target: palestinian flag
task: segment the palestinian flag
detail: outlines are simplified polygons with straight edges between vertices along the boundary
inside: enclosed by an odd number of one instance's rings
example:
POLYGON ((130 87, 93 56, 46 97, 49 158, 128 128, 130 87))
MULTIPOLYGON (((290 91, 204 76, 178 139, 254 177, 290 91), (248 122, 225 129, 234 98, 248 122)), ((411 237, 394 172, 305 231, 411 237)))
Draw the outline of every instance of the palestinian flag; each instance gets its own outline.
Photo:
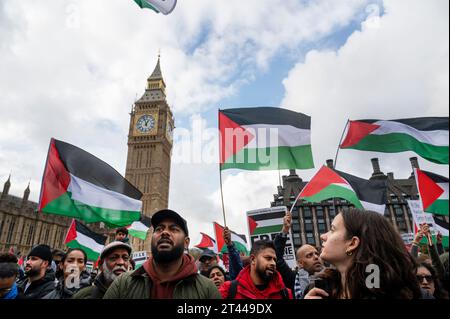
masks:
MULTIPOLYGON (((237 250, 248 255, 249 251, 247 247, 247 243, 246 236, 242 234, 238 234, 232 231, 231 232, 231 240, 234 244, 237 250)), ((223 238, 224 227, 215 222, 214 223, 214 227, 218 252, 221 253, 228 253, 227 247, 223 238)))
POLYGON ((141 215, 140 220, 134 222, 130 225, 127 227, 129 234, 130 235, 138 238, 142 240, 146 240, 148 231, 150 229, 151 225, 151 219, 145 215, 141 215))
POLYGON ((67 216, 82 220, 87 223, 102 222, 111 228, 126 226, 139 219, 142 205, 141 199, 142 193, 137 189, 108 164, 83 150, 72 145, 52 138, 50 144, 47 160, 42 181, 38 210, 46 213, 67 216))
POLYGON ((340 147, 365 151, 372 151, 388 153, 394 153, 408 151, 412 151, 424 158, 432 162, 440 164, 449 164, 449 117, 425 117, 423 118, 416 118, 393 120, 361 120, 351 121, 345 138, 340 147))
POLYGON ((73 219, 68 232, 65 239, 65 243, 68 247, 73 248, 77 248, 81 249, 87 253, 88 260, 94 261, 98 259, 106 243, 107 237, 96 233, 90 230, 88 227, 73 219))
POLYGON ((139 7, 142 8, 147 8, 152 10, 158 13, 160 12, 164 14, 165 15, 167 15, 173 11, 177 3, 177 0, 134 0, 139 7))
POLYGON ((387 180, 380 181, 376 180, 375 181, 365 180, 349 174, 333 170, 324 165, 303 189, 298 196, 296 200, 301 199, 314 203, 318 203, 324 200, 335 198, 341 198, 346 200, 353 204, 356 208, 370 210, 384 214, 387 194, 387 180))
POLYGON ((250 236, 254 236, 264 234, 278 233, 281 232, 283 225, 283 219, 286 214, 285 210, 282 211, 268 212, 264 214, 259 214, 251 216, 247 216, 248 219, 249 231, 250 236))
POLYGON ((215 252, 216 253, 218 253, 217 245, 215 240, 207 234, 200 232, 200 233, 202 236, 201 242, 194 247, 196 247, 202 249, 209 249, 215 252))
POLYGON ((311 145, 311 118, 303 114, 280 108, 268 107, 259 107, 255 108, 243 108, 219 110, 220 150, 220 169, 227 169, 233 168, 249 170, 309 169, 314 167, 311 145))
POLYGON ((416 168, 414 169, 417 187, 419 192, 423 207, 425 212, 441 215, 449 215, 449 179, 445 177, 429 172, 423 171, 416 168))
POLYGON ((384 215, 386 207, 387 199, 387 180, 368 180, 340 171, 336 170, 334 171, 347 181, 355 192, 361 204, 365 210, 370 210, 384 215))
POLYGON ((258 222, 255 221, 254 217, 247 216, 248 220, 249 232, 250 236, 253 235, 253 234, 255 230, 258 226, 258 222))

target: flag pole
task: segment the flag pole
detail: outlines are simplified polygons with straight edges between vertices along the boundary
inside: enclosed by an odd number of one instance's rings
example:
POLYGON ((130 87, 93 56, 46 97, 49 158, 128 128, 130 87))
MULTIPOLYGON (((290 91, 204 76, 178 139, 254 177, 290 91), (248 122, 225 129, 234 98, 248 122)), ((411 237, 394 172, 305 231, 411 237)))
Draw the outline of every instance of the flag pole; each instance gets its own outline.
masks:
POLYGON ((220 164, 219 162, 219 167, 220 181, 220 185, 221 197, 222 207, 224 223, 224 227, 227 227, 226 220, 225 208, 224 203, 223 189, 222 182, 222 170, 220 168, 220 164))
MULTIPOLYGON (((340 148, 341 143, 347 128, 349 124, 350 120, 348 119, 341 136, 337 149, 335 157, 333 164, 333 171, 336 167, 336 166, 338 155, 340 148)), ((333 197, 333 208, 335 212, 335 217, 338 213, 336 210, 336 199, 337 198, 333 197)))
POLYGON ((280 170, 278 170, 279 184, 281 186, 282 186, 282 182, 281 177, 280 170))
POLYGON ((220 107, 218 110, 218 118, 219 138, 219 174, 220 186, 221 198, 223 217, 224 223, 224 227, 227 227, 226 220, 225 208, 224 203, 222 176, 221 161, 221 153, 222 151, 221 146, 222 139, 220 135, 221 135, 220 128, 220 107))
POLYGON ((336 167, 336 164, 341 143, 347 128, 349 124, 350 120, 348 119, 341 136, 337 149, 333 165, 333 169, 337 168, 336 167))

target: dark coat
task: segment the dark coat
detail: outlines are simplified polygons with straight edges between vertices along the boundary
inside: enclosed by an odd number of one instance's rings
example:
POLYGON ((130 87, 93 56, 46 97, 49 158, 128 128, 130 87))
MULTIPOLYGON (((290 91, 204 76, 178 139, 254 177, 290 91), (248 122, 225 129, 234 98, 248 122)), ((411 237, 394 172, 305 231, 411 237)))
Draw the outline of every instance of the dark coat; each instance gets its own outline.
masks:
POLYGON ((55 279, 55 275, 53 270, 47 270, 44 277, 36 281, 32 282, 25 292, 25 288, 28 282, 28 278, 26 277, 20 281, 19 281, 17 285, 20 293, 25 299, 41 299, 53 290, 55 289, 56 284, 55 279))
POLYGON ((101 273, 97 276, 96 276, 92 285, 79 290, 76 294, 73 295, 72 299, 102 299, 107 290, 109 286, 106 282, 103 273, 101 273))
POLYGON ((80 276, 80 286, 77 288, 72 288, 70 289, 64 286, 64 280, 63 276, 58 282, 55 288, 41 299, 68 299, 72 298, 73 295, 81 289, 90 286, 90 276, 86 272, 82 272, 80 276))
MULTIPOLYGON (((121 274, 111 285, 105 294, 103 299, 150 299, 150 295, 153 283, 151 279, 142 266, 135 271, 121 274)), ((198 274, 194 274, 184 279, 179 281, 176 286, 173 295, 173 299, 221 299, 221 295, 214 284, 210 279, 198 274)))

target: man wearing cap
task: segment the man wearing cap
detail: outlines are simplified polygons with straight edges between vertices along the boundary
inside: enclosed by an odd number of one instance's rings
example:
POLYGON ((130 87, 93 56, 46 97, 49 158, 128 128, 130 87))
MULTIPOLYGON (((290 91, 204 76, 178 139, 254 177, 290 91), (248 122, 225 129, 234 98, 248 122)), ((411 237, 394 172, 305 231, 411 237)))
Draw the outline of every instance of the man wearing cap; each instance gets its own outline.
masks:
POLYGON ((101 272, 94 280, 93 285, 82 289, 71 298, 76 299, 102 299, 105 293, 114 280, 122 274, 128 271, 131 259, 130 254, 131 256, 132 247, 126 243, 119 241, 114 241, 104 247, 101 253, 99 263, 101 272))
POLYGON ((216 266, 218 265, 217 261, 217 257, 215 253, 211 250, 207 248, 202 253, 199 258, 199 267, 200 273, 204 276, 208 277, 209 270, 212 266, 216 266))
POLYGON ((157 212, 152 216, 151 223, 153 227, 151 246, 152 256, 137 270, 122 275, 114 281, 105 294, 104 299, 220 299, 221 296, 213 282, 207 278, 199 274, 194 258, 184 252, 188 247, 190 242, 186 221, 178 214, 171 210, 166 209, 157 212))
POLYGON ((38 245, 33 247, 28 255, 25 267, 25 278, 18 283, 18 287, 21 294, 28 299, 40 299, 52 291, 55 287, 55 272, 49 268, 52 261, 52 253, 50 247, 46 245, 38 245))

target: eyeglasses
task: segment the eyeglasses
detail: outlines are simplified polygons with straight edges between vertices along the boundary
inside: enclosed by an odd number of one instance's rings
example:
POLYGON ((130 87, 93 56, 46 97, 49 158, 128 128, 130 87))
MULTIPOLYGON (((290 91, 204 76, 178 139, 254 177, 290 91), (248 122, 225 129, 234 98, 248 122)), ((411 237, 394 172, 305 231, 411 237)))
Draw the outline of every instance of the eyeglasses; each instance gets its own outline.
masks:
POLYGON ((433 281, 433 276, 431 275, 418 275, 416 276, 418 281, 421 282, 423 282, 424 278, 428 283, 429 281, 429 283, 433 281))

